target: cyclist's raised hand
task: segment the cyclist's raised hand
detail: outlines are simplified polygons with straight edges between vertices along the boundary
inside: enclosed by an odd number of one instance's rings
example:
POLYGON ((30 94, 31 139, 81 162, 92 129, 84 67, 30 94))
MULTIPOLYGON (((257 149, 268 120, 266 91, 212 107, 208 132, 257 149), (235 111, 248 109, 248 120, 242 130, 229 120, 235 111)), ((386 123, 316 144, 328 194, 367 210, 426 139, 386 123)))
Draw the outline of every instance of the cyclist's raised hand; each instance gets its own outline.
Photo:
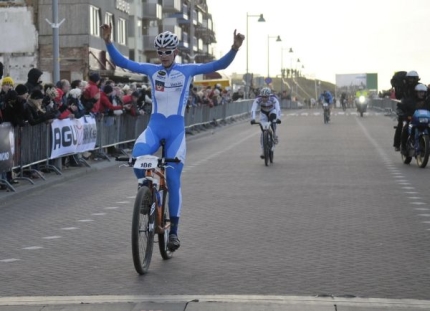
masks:
POLYGON ((234 31, 234 42, 232 46, 233 49, 238 50, 241 46, 245 38, 245 36, 240 33, 236 33, 236 28, 234 31))
POLYGON ((110 25, 104 24, 100 27, 102 31, 101 35, 105 42, 108 43, 110 42, 111 35, 112 29, 112 25, 110 25))

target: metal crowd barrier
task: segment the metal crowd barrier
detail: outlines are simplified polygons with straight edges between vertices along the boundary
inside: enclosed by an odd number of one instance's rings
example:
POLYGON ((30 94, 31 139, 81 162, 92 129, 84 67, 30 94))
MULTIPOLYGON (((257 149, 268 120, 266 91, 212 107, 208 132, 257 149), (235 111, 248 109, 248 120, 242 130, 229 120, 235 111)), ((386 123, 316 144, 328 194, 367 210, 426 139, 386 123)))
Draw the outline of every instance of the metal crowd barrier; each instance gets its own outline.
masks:
MULTIPOLYGON (((32 180, 24 176, 26 172, 34 173, 38 174, 40 170, 54 170, 57 174, 61 174, 61 170, 55 164, 58 159, 51 159, 52 131, 50 124, 44 123, 32 126, 28 124, 24 127, 14 129, 14 136, 15 150, 13 158, 13 166, 8 171, 13 170, 17 175, 16 179, 24 179, 34 184, 32 180)), ((103 150, 108 147, 126 144, 133 143, 146 127, 149 121, 150 116, 146 115, 133 116, 126 114, 118 116, 101 116, 96 119, 97 132, 96 145, 93 151, 103 158, 109 161, 109 157, 105 154, 103 150)), ((248 114, 251 110, 252 100, 242 100, 223 105, 211 107, 204 106, 196 107, 190 107, 185 114, 185 124, 186 128, 191 128, 197 125, 204 125, 210 123, 248 114)), ((6 184, 10 190, 15 191, 11 185, 0 178, 0 184, 6 184)), ((45 180, 43 174, 39 174, 40 179, 45 180)))

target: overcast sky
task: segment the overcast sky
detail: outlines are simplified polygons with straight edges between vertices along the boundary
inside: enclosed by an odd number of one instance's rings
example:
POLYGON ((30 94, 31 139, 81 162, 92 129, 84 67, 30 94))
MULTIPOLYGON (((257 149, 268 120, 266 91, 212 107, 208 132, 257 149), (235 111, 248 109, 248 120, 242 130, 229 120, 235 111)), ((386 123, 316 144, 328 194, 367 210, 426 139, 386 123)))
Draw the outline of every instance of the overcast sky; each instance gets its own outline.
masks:
MULTIPOLYGON (((217 39, 216 54, 218 58, 231 48, 234 28, 246 36, 248 18, 248 37, 244 40, 249 40, 248 65, 249 71, 267 76, 268 52, 267 45, 269 41, 269 60, 270 76, 280 75, 281 66, 299 68, 306 75, 335 83, 337 74, 378 73, 378 90, 389 89, 391 77, 395 71, 403 70, 407 71, 416 70, 425 84, 430 84, 430 38, 428 34, 430 27, 430 0, 302 0, 298 1, 272 0, 257 1, 241 0, 207 0, 208 7, 213 17, 217 39), (266 22, 258 22, 258 14, 263 14, 266 22), (283 42, 275 42, 278 34, 283 42), (295 53, 288 53, 291 47, 295 53)), ((246 43, 245 41, 236 59, 224 73, 246 73, 246 43)))

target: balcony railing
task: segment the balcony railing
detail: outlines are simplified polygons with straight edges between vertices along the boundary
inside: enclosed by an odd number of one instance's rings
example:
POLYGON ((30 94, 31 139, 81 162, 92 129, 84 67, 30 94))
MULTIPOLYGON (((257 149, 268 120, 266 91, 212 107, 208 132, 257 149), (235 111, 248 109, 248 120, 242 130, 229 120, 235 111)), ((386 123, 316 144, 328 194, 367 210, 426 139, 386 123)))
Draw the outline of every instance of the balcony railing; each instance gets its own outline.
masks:
POLYGON ((182 9, 181 0, 163 0, 163 6, 162 4, 163 9, 163 13, 176 13, 181 12, 182 9))
POLYGON ((142 19, 151 20, 161 20, 162 18, 162 9, 161 5, 154 3, 143 3, 142 8, 142 19))

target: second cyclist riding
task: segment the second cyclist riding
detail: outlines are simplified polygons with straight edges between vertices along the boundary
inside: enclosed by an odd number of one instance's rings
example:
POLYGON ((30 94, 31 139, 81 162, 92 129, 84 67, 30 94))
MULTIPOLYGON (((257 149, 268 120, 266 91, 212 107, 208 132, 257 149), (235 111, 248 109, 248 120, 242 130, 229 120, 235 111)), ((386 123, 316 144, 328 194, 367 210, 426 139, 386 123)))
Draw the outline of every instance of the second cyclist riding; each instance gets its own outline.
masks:
POLYGON ((258 97, 254 101, 251 110, 251 124, 259 124, 261 129, 261 134, 260 143, 262 151, 261 158, 265 160, 265 165, 267 166, 269 162, 273 164, 273 157, 274 147, 278 142, 278 136, 276 132, 276 124, 281 124, 280 115, 280 105, 278 100, 274 94, 273 96, 271 89, 267 87, 262 88, 258 97), (260 122, 255 122, 256 115, 258 108, 260 111, 260 122))

